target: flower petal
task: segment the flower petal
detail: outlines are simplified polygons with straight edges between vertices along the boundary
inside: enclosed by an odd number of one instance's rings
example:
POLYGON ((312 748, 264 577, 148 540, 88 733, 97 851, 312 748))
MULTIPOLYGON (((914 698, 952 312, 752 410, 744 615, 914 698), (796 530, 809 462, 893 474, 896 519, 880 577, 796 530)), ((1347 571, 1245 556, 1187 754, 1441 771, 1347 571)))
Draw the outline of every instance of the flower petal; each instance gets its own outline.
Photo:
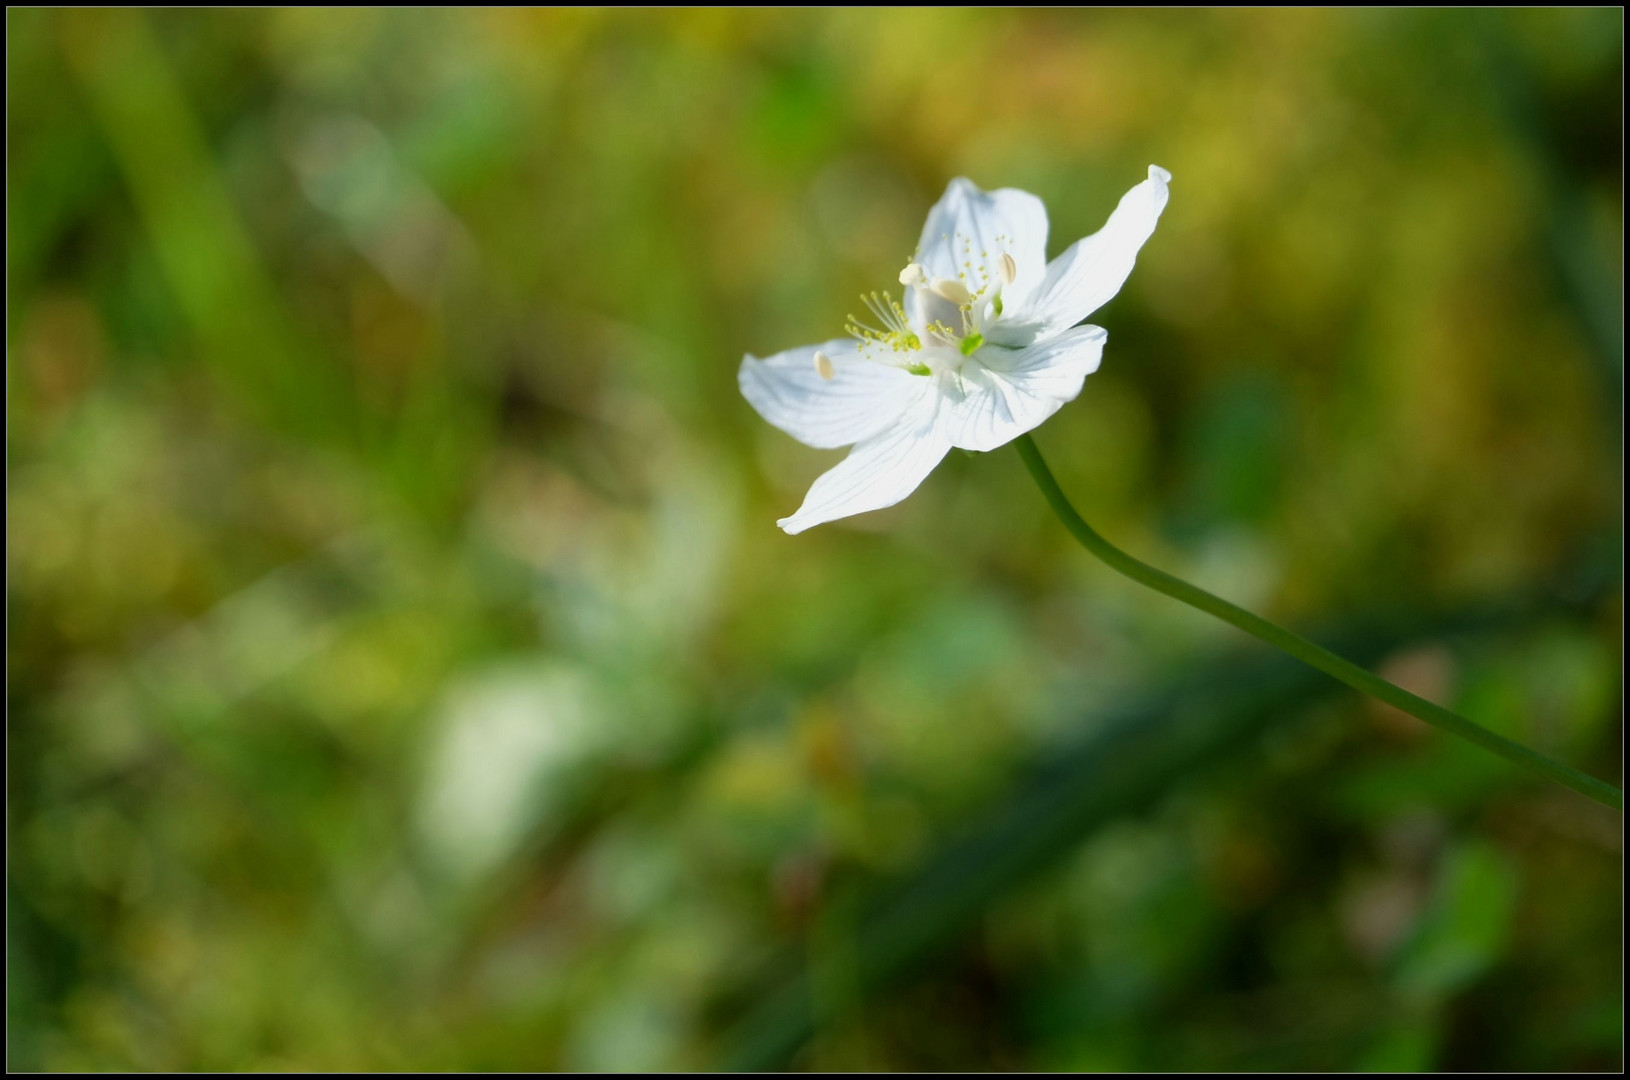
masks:
POLYGON ((1017 189, 1001 189, 986 193, 965 178, 952 179, 940 201, 931 209, 920 239, 916 258, 930 278, 960 279, 971 292, 978 293, 987 284, 992 291, 1003 283, 1001 259, 1004 252, 1012 255, 1017 273, 1013 283, 1003 290, 1005 307, 1029 293, 1044 278, 1048 221, 1045 208, 1038 197, 1017 189))
POLYGON ((911 374, 901 368, 864 359, 858 353, 855 340, 845 338, 786 351, 761 360, 748 354, 737 373, 741 392, 764 419, 809 446, 823 449, 850 445, 879 432, 898 419, 931 391, 928 378, 911 374), (816 369, 814 356, 821 351, 830 361, 834 376, 827 380, 816 369))
POLYGON ((1169 172, 1151 164, 1148 179, 1128 191, 1102 229, 1072 245, 1050 263, 1038 288, 1027 299, 1022 310, 1012 311, 991 337, 1003 343, 1021 345, 1046 338, 1080 322, 1117 293, 1133 269, 1136 255, 1152 233, 1168 199, 1169 172))
POLYGON ((1108 333, 1101 328, 1088 325, 1072 329, 1024 349, 981 348, 960 373, 966 395, 949 408, 948 430, 954 446, 968 450, 989 451, 1040 425, 1064 404, 1078 396, 1085 377, 1097 369, 1108 333))
POLYGON ((847 458, 815 480, 798 512, 776 523, 790 535, 828 521, 894 505, 913 492, 950 450, 951 442, 944 429, 938 394, 933 394, 900 423, 854 446, 847 458))

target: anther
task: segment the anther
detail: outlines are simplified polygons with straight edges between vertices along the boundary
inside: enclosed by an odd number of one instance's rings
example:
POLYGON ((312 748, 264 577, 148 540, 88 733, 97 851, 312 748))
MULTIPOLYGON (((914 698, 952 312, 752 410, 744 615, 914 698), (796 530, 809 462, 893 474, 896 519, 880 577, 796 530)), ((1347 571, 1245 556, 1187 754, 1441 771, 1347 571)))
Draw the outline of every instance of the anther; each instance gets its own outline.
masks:
POLYGON ((813 357, 814 369, 823 380, 831 380, 835 374, 835 370, 830 359, 824 352, 816 351, 813 357))
POLYGON ((899 274, 899 280, 901 284, 908 287, 921 286, 926 285, 928 278, 922 265, 914 261, 906 266, 899 274))
POLYGON ((1005 284, 1010 284, 1015 280, 1017 272, 1016 262, 1009 252, 1003 252, 1000 261, 1001 275, 1005 284))

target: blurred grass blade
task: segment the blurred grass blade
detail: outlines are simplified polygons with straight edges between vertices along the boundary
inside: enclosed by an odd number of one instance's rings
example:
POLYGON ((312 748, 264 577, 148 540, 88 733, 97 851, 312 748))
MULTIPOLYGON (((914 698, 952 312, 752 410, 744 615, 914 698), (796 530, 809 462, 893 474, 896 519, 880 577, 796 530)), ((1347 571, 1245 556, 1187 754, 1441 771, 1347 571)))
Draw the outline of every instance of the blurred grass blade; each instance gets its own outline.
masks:
MULTIPOLYGON (((1561 134, 1551 129, 1544 117, 1531 67, 1514 43, 1511 12, 1485 11, 1472 24, 1486 60, 1484 73, 1491 85, 1493 101, 1514 137, 1527 146, 1529 160, 1537 171, 1544 198, 1546 255, 1560 296, 1571 309, 1598 362, 1599 371, 1613 392, 1602 399, 1608 403, 1623 396, 1623 329, 1622 274, 1597 241, 1590 213, 1589 192, 1566 163, 1558 143, 1561 134)), ((1610 410, 1616 421, 1621 416, 1617 410, 1610 410)))
MULTIPOLYGON (((857 958, 852 978, 862 995, 874 992, 945 946, 1006 890, 1053 863, 1103 824, 1148 806, 1177 781, 1243 745, 1274 718, 1291 715, 1296 705, 1318 691, 1318 678, 1305 668, 1277 659, 1241 671, 1238 667, 1225 685, 1212 678, 1195 681, 1180 692, 1132 705, 1100 732, 1020 784, 960 837, 935 853, 919 870, 876 895, 857 921, 851 955, 857 958)), ((740 1027, 723 1066, 732 1071, 777 1070, 814 1033, 817 1014, 811 975, 801 969, 789 974, 740 1027)))
MULTIPOLYGON (((1289 656, 1271 655, 1244 664, 1235 657, 1204 668, 1175 687, 1130 702, 1072 749, 1054 754, 912 872, 876 892, 854 918, 851 983, 857 1003, 910 973, 915 966, 948 948, 997 899, 1028 878, 1054 864, 1100 828, 1153 805, 1177 783, 1251 750, 1260 734, 1336 690, 1335 684, 1289 656)), ((766 981, 774 986, 732 1031, 722 1066, 734 1072, 780 1069, 828 1018, 807 964, 787 956, 766 981)), ((1435 619, 1353 624, 1328 636, 1362 662, 1373 662, 1414 641, 1521 623, 1535 614, 1526 602, 1435 619)))
POLYGON ((270 422, 308 437, 331 437, 345 430, 347 387, 337 370, 327 365, 296 332, 243 225, 174 74, 141 10, 112 9, 63 12, 57 23, 63 52, 92 106, 127 183, 164 276, 198 339, 204 362, 243 405, 270 422))

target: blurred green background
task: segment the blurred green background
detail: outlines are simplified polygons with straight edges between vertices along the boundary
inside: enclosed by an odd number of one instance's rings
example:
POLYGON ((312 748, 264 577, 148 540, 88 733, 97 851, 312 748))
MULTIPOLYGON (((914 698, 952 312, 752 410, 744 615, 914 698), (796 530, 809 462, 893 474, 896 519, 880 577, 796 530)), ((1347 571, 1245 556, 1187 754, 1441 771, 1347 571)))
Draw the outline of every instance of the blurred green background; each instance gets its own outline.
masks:
POLYGON ((1111 332, 1102 369, 1037 438, 1083 513, 1128 550, 1330 644, 1491 727, 1615 781, 1620 751, 1621 12, 52 11, 7 10, 8 1058, 16 1069, 1617 1069, 1622 1063, 1621 817, 1325 681, 1091 561, 1050 516, 1011 449, 951 457, 904 505, 788 538, 773 526, 838 454, 808 450, 756 418, 735 389, 739 359, 837 336, 858 291, 890 284, 949 177, 1036 191, 1052 213, 1051 254, 1095 228, 1152 161, 1174 172, 1171 204, 1124 292, 1093 319, 1111 332))

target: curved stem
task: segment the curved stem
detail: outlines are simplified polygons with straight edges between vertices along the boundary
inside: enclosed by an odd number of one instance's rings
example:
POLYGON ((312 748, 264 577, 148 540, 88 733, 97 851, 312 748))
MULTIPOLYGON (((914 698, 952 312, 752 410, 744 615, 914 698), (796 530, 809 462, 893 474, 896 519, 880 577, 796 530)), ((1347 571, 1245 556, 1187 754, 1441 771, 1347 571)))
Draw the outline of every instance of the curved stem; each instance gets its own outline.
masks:
POLYGON ((1623 799, 1620 789, 1538 753, 1397 686, 1275 624, 1126 554, 1103 538, 1072 507, 1031 438, 1027 433, 1016 440, 1019 453, 1052 509, 1075 538, 1092 553, 1122 575, 1216 617, 1280 649, 1340 681, 1424 721, 1466 739, 1514 763, 1603 804, 1622 811, 1623 799))

